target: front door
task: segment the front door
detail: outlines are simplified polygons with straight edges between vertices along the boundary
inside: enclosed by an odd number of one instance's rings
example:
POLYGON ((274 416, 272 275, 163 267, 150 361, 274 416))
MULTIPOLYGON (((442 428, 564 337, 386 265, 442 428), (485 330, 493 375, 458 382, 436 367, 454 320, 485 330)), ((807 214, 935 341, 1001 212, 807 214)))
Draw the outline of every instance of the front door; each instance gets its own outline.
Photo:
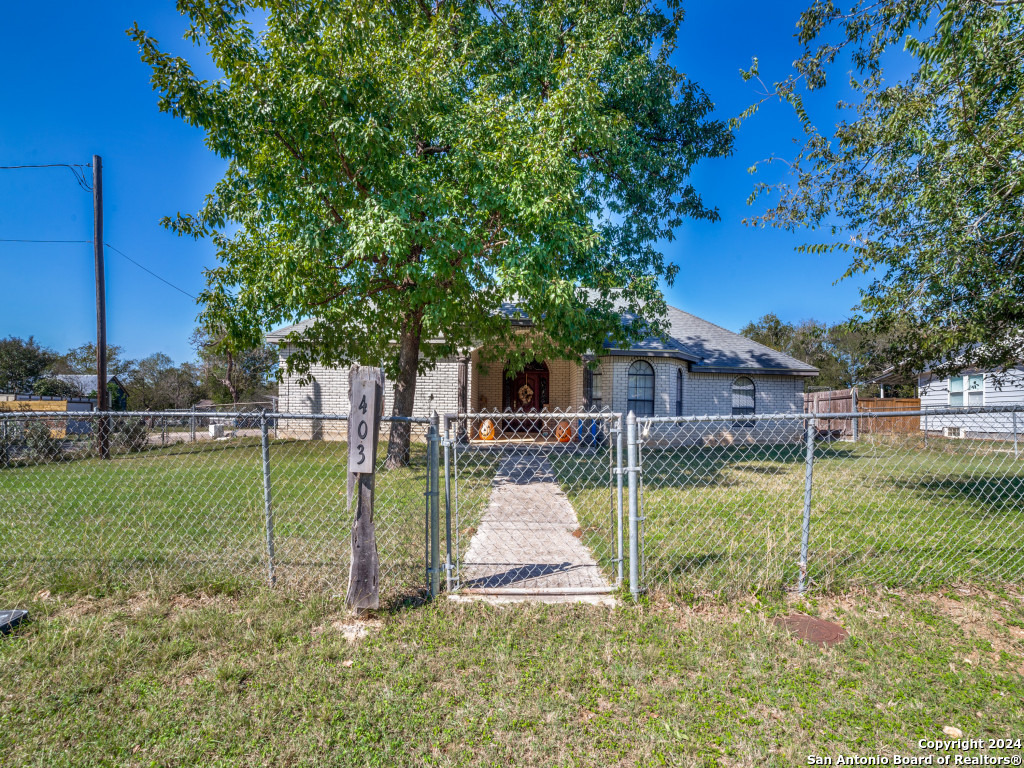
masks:
MULTIPOLYGON (((529 413, 542 412, 548 403, 549 393, 549 373, 544 363, 534 362, 527 365, 525 369, 514 376, 506 376, 503 408, 507 411, 529 413)), ((540 423, 534 419, 505 418, 503 428, 514 433, 539 429, 540 423)))

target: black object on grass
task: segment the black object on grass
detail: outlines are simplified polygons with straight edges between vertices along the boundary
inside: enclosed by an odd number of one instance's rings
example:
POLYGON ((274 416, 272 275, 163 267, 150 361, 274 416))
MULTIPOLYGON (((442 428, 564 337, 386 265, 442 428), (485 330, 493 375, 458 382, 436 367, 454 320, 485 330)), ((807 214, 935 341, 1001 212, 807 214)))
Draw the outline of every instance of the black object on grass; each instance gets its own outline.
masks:
POLYGON ((27 610, 14 609, 16 610, 6 610, 0 611, 0 635, 4 635, 8 634, 21 623, 29 618, 27 610))

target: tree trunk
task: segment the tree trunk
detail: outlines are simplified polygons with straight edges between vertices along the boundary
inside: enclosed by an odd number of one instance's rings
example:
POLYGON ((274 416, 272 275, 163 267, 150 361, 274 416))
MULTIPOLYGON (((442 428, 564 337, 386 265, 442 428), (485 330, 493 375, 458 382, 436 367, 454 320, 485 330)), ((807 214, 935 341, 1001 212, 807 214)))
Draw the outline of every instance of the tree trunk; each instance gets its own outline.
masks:
MULTIPOLYGON (((392 416, 412 417, 415 393, 419 353, 421 340, 423 315, 422 310, 417 310, 407 318, 400 335, 399 347, 398 375, 395 383, 392 416)), ((390 427, 387 456, 385 466, 389 469, 405 466, 409 464, 411 431, 409 423, 392 421, 390 427)))
POLYGON ((234 364, 232 352, 227 352, 227 364, 226 375, 222 381, 228 389, 231 395, 233 405, 237 407, 239 396, 232 379, 234 364))

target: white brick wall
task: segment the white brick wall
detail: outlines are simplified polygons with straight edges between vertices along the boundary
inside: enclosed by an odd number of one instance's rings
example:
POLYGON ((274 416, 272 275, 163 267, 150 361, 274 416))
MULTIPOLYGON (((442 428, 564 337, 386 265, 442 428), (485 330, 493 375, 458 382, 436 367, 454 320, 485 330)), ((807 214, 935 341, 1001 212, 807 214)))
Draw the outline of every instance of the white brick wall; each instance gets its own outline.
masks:
MULTIPOLYGON (((732 415, 732 384, 737 375, 696 372, 689 371, 686 363, 675 359, 625 356, 614 355, 601 358, 600 367, 604 381, 605 403, 615 411, 624 413, 628 411, 628 369, 635 360, 642 359, 651 364, 655 375, 655 416, 676 416, 677 382, 677 371, 682 371, 683 388, 682 397, 682 415, 732 415)), ((800 377, 776 375, 749 375, 755 386, 755 413, 780 413, 803 412, 803 382, 800 377)))
MULTIPOLYGON (((682 415, 732 415, 732 383, 737 377, 731 374, 691 372, 686 363, 675 359, 612 355, 599 358, 599 369, 602 375, 603 405, 617 412, 628 412, 628 367, 639 358, 653 365, 655 376, 655 416, 676 416, 677 372, 682 371, 682 415)), ((331 413, 344 414, 348 412, 348 369, 313 366, 314 383, 303 386, 286 374, 280 389, 280 411, 294 413, 331 413)), ((446 359, 437 363, 434 368, 421 375, 417 383, 413 416, 428 416, 435 410, 442 415, 458 411, 458 359, 446 359)), ((755 382, 755 413, 790 413, 803 411, 803 380, 795 376, 757 374, 748 376, 755 382)), ((571 361, 549 360, 550 408, 575 411, 583 406, 583 366, 571 361)), ((479 355, 473 352, 468 373, 469 405, 472 410, 500 409, 502 404, 502 371, 500 363, 491 363, 486 374, 479 369, 479 355)), ((390 415, 393 399, 393 383, 385 387, 385 413, 390 415)), ((283 349, 281 356, 282 364, 286 353, 283 349)), ((758 431, 773 428, 766 425, 758 431)))
MULTIPOLYGON (((348 414, 349 410, 348 391, 348 369, 316 365, 311 368, 313 383, 301 386, 297 377, 286 373, 279 389, 279 410, 285 413, 300 413, 348 414)), ((457 359, 446 359, 439 362, 430 370, 419 376, 415 392, 413 417, 429 417, 435 409, 439 415, 456 412, 458 408, 458 374, 459 364, 457 359)), ((384 415, 391 415, 394 396, 394 382, 385 382, 384 415)), ((339 423, 336 428, 326 427, 322 436, 326 439, 344 439, 344 424, 339 423)), ((291 434, 308 436, 312 428, 309 422, 294 423, 291 434)), ((282 350, 278 358, 283 368, 287 355, 287 350, 282 350)), ((470 367, 468 385, 472 387, 473 371, 470 367)), ((286 429, 286 421, 278 429, 286 429)))

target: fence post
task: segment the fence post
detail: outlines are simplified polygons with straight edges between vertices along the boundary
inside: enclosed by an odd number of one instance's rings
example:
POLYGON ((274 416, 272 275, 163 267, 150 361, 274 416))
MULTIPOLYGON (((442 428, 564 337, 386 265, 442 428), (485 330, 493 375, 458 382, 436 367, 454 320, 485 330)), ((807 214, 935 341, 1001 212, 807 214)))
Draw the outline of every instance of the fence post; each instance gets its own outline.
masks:
POLYGON ((430 558, 429 564, 430 586, 430 594, 433 599, 439 594, 440 551, 439 538, 439 435, 439 419, 436 409, 432 414, 428 431, 428 479, 430 558))
POLYGON ((816 427, 815 417, 811 416, 807 421, 806 443, 805 478, 805 490, 801 542, 800 569, 798 591, 801 595, 806 592, 807 586, 808 558, 811 507, 812 501, 814 451, 816 427))
POLYGON ((190 442, 193 443, 196 441, 196 408, 194 402, 191 407, 190 420, 190 442))
MULTIPOLYGON (((859 417, 852 417, 852 440, 854 443, 858 442, 859 436, 859 417)), ((851 390, 851 402, 852 406, 851 413, 858 413, 858 401, 857 403, 858 391, 854 386, 851 390)))
POLYGON ((623 505, 623 463, 622 459, 623 447, 623 418, 621 412, 617 416, 616 443, 616 466, 617 500, 617 586, 622 586, 624 573, 624 528, 623 505))
POLYGON ((1012 412, 1013 429, 1014 451, 1015 459, 1019 458, 1018 444, 1017 423, 1017 414, 1016 409, 1012 412))
POLYGON ((446 528, 445 572, 446 576, 446 590, 451 592, 452 552, 451 506, 451 468, 450 459, 451 439, 450 434, 451 426, 447 415, 445 419, 444 440, 443 445, 444 453, 445 522, 446 528))
POLYGON ((272 504, 271 497, 270 464, 268 425, 265 408, 261 413, 260 419, 264 498, 266 537, 268 560, 268 579, 271 587, 276 585, 272 504))
POLYGON ((635 413, 631 410, 627 416, 627 456, 629 520, 629 570, 630 592, 634 599, 638 599, 640 592, 639 576, 638 507, 637 424, 635 413))
POLYGON ((164 446, 166 445, 167 436, 166 431, 166 416, 162 414, 161 419, 161 445, 164 446))

